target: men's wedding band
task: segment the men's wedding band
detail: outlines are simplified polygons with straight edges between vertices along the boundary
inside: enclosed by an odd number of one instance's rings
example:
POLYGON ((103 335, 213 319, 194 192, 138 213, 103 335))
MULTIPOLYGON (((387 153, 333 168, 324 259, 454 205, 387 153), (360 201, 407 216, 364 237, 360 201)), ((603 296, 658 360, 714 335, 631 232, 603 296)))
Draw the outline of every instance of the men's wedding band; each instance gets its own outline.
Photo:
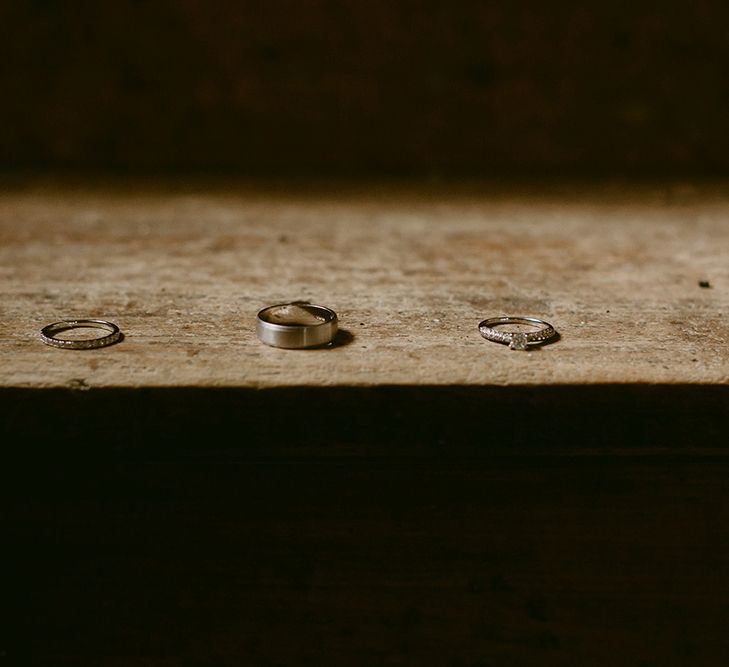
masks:
POLYGON ((543 343, 556 335, 556 331, 552 325, 540 319, 531 317, 511 317, 507 316, 486 319, 479 323, 479 330, 482 336, 489 340, 509 345, 510 349, 521 350, 526 350, 528 345, 543 343), (524 324, 539 327, 536 331, 522 332, 512 332, 494 328, 494 327, 507 324, 524 324))
POLYGON ((62 349, 96 349, 111 345, 121 340, 121 333, 117 325, 107 321, 98 319, 80 319, 78 320, 68 320, 56 322, 45 326, 41 331, 40 337, 45 344, 62 349), (89 339, 66 339, 56 337, 56 334, 76 328, 96 328, 108 331, 107 335, 89 339))
POLYGON ((273 305, 259 311, 256 320, 256 327, 258 338, 264 343, 274 347, 292 349, 302 349, 322 346, 331 342, 337 334, 338 328, 338 319, 336 313, 332 310, 323 306, 302 302, 273 305))

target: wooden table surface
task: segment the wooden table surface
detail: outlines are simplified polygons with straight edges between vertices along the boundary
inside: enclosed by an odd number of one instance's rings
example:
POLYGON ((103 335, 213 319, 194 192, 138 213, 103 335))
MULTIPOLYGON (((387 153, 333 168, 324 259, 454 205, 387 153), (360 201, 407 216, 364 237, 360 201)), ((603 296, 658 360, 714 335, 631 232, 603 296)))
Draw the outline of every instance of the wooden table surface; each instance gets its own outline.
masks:
POLYGON ((471 667, 491 665, 712 666, 726 661, 729 576, 727 433, 729 429, 729 188, 726 183, 598 184, 258 184, 227 181, 144 182, 16 181, 0 196, 0 436, 3 476, 0 522, 13 579, 4 597, 8 620, 0 623, 0 663, 59 667, 139 665, 399 665, 471 667), (290 351, 265 347, 254 336, 254 314, 268 303, 300 299, 318 301, 338 311, 344 333, 330 350, 290 351), (46 347, 37 337, 42 325, 69 317, 101 317, 117 322, 127 337, 102 350, 68 351, 46 347), (544 317, 560 330, 560 340, 527 353, 481 339, 477 323, 503 313, 544 317))
POLYGON ((724 384, 729 378, 729 183, 382 184, 302 183, 292 184, 205 181, 97 182, 47 180, 6 182, 0 203, 0 387, 228 387, 419 386, 588 385, 598 383, 724 384), (331 350, 289 351, 263 346, 255 336, 254 316, 263 305, 303 299, 329 306, 339 313, 341 336, 331 350), (119 324, 126 337, 121 343, 99 351, 66 351, 43 346, 37 335, 44 325, 64 318, 101 317, 119 324), (496 315, 530 315, 551 321, 561 334, 559 341, 524 354, 480 338, 477 322, 496 315))

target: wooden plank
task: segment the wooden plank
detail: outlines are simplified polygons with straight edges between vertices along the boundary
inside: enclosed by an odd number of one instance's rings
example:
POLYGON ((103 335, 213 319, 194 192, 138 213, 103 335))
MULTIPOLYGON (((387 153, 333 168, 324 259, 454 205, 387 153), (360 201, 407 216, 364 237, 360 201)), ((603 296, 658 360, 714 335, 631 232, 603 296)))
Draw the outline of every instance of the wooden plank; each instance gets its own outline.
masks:
POLYGON ((668 665, 715 665, 728 653, 725 626, 729 577, 726 432, 729 428, 726 305, 729 192, 724 183, 618 185, 264 184, 211 181, 114 183, 44 182, 8 182, 0 198, 0 439, 3 457, 1 529, 11 571, 0 627, 0 657, 16 663, 52 665, 191 664, 594 665, 668 665), (320 301, 338 310, 346 336, 332 349, 299 352, 269 349, 256 341, 252 317, 266 304, 299 297, 320 301), (36 337, 43 323, 80 315, 112 318, 127 333, 124 342, 104 350, 76 352, 47 348, 36 337), (533 352, 519 353, 481 339, 475 327, 484 316, 517 313, 544 317, 558 326, 561 340, 533 352))
POLYGON ((0 627, 0 647, 8 664, 110 667, 125 664, 185 667, 192 665, 599 665, 719 665, 729 650, 726 622, 729 595, 728 460, 600 458, 500 459, 475 466, 469 461, 383 461, 193 462, 58 466, 36 459, 21 476, 16 469, 2 485, 4 511, 0 519, 10 580, 2 595, 9 621, 0 627))
POLYGON ((438 386, 579 385, 607 383, 724 384, 729 377, 729 225, 729 192, 724 182, 679 184, 403 185, 325 183, 284 185, 210 181, 89 183, 32 181, 7 182, 0 198, 0 384, 5 388, 212 387, 438 386), (298 298, 323 303, 339 312, 343 336, 330 350, 286 351, 266 347, 256 340, 253 320, 259 307, 298 298), (37 339, 41 326, 59 319, 88 316, 116 321, 126 335, 124 342, 103 350, 75 352, 48 348, 37 339), (532 352, 519 353, 481 338, 476 326, 485 316, 519 314, 546 318, 558 328, 562 339, 532 352))

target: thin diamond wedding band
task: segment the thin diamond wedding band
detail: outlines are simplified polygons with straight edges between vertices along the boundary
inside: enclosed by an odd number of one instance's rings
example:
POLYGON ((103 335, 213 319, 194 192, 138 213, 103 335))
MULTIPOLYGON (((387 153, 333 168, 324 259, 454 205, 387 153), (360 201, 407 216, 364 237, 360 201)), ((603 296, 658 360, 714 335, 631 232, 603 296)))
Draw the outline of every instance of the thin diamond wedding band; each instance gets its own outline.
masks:
POLYGON ((556 331, 552 325, 540 319, 531 317, 511 317, 507 316, 490 318, 483 321, 478 325, 481 335, 489 340, 509 345, 510 349, 519 350, 526 350, 528 345, 545 342, 556 335, 556 331), (521 332, 512 332, 500 330, 493 327, 503 324, 525 324, 540 327, 537 331, 521 332))
POLYGON ((107 321, 98 319, 81 319, 77 320, 68 320, 56 322, 45 326, 41 331, 40 337, 45 344, 62 349, 93 349, 105 347, 113 344, 120 340, 121 333, 117 325, 107 321), (108 334, 97 338, 85 339, 71 339, 57 338, 56 334, 75 328, 97 328, 107 330, 108 334))
POLYGON ((262 342, 273 347, 292 349, 301 349, 321 346, 331 342, 334 338, 338 329, 338 318, 334 311, 326 307, 303 302, 273 305, 259 311, 256 320, 257 335, 262 342))

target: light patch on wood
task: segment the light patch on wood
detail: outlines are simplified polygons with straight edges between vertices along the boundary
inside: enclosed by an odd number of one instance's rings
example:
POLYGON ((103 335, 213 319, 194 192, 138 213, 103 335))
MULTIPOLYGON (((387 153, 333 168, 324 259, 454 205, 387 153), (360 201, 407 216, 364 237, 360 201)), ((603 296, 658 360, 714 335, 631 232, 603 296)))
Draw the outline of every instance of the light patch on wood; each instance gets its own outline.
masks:
POLYGON ((238 386, 430 384, 477 385, 595 383, 725 383, 729 378, 729 190, 722 184, 500 186, 350 185, 320 184, 287 188, 228 183, 58 185, 33 182, 5 188, 0 195, 0 386, 61 387, 82 376, 88 386, 238 386), (307 300, 336 310, 342 331, 338 345, 323 350, 285 351, 260 344, 255 335, 255 314, 266 305, 307 300), (49 322, 78 317, 105 318, 118 324, 126 336, 122 343, 100 350, 67 352, 42 345, 37 334, 49 322), (561 334, 557 342, 526 353, 481 338, 477 326, 482 319, 499 315, 532 316, 550 321, 561 334))

